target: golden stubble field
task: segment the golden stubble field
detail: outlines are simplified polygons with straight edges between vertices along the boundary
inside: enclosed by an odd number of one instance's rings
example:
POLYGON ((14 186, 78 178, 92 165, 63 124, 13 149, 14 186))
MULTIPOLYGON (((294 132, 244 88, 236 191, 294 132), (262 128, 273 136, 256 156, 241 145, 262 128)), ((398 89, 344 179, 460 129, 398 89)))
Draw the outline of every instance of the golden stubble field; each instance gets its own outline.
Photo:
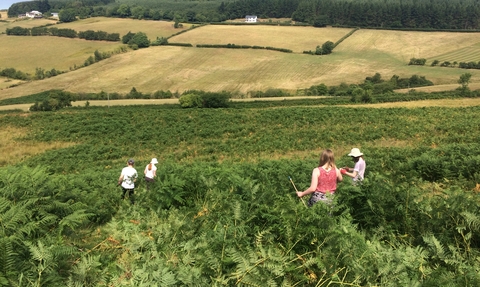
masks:
POLYGON ((93 17, 68 23, 64 23, 54 26, 60 28, 67 28, 72 29, 78 32, 90 30, 97 31, 105 31, 109 33, 119 33, 121 37, 130 32, 134 33, 141 32, 145 33, 150 40, 152 41, 159 37, 168 37, 183 30, 190 28, 192 24, 182 24, 184 28, 173 28, 174 22, 166 21, 137 20, 133 19, 110 18, 104 17, 93 17))
POLYGON ((94 55, 95 50, 102 52, 111 52, 123 45, 119 42, 94 41, 90 41, 74 38, 76 39, 46 36, 14 36, 0 35, 0 69, 9 68, 14 68, 17 70, 34 75, 36 68, 41 68, 45 70, 50 70, 54 68, 61 71, 68 71, 75 66, 81 66, 89 57, 94 55))
MULTIPOLYGON (((63 89, 74 92, 111 92, 128 93, 134 86, 139 92, 150 93, 158 90, 183 91, 191 89, 210 91, 238 91, 242 93, 272 88, 283 89, 291 92, 323 83, 329 86, 344 83, 350 84, 363 82, 365 78, 379 72, 386 81, 394 75, 409 77, 415 74, 426 77, 437 85, 444 85, 448 91, 458 86, 457 81, 462 73, 472 73, 471 88, 480 83, 480 71, 426 66, 407 66, 411 57, 431 59, 461 50, 479 51, 480 33, 412 32, 373 30, 359 30, 345 40, 329 56, 315 56, 302 54, 302 50, 311 50, 328 40, 335 41, 348 33, 351 29, 272 26, 240 26, 206 25, 171 38, 169 42, 186 42, 194 44, 237 44, 267 46, 292 49, 295 53, 248 49, 221 49, 169 46, 151 47, 117 55, 90 66, 45 80, 31 82, 12 88, 0 90, 0 99, 22 96, 50 89, 63 89)), ((96 26, 83 26, 81 22, 68 24, 76 30, 98 29, 112 33, 116 23, 127 23, 130 31, 143 31, 139 24, 158 24, 162 21, 131 20, 127 19, 92 18, 96 26)), ((46 54, 58 55, 50 62, 57 70, 68 58, 60 55, 66 50, 74 50, 78 48, 60 48, 61 44, 48 48, 48 53, 41 49, 33 49, 18 59, 18 63, 31 63, 33 71, 46 54)), ((20 50, 11 49, 4 58, 15 57, 20 50)), ((100 45, 112 45, 107 42, 91 42, 100 45)), ((59 41, 72 41, 60 37, 59 41)), ((465 61, 459 57, 456 61, 465 61)))
POLYGON ((231 44, 270 47, 289 49, 296 53, 301 53, 304 51, 315 51, 316 47, 321 45, 327 41, 336 42, 345 35, 349 33, 352 29, 343 28, 329 29, 322 29, 311 27, 279 26, 270 26, 256 25, 252 26, 244 25, 239 26, 221 25, 207 25, 173 37, 168 41, 172 42, 189 43, 194 45, 201 44, 231 44))
POLYGON ((5 32, 7 28, 12 28, 18 26, 24 28, 30 28, 57 23, 57 21, 52 19, 43 18, 39 19, 21 18, 6 18, 8 17, 7 12, 1 12, 2 17, 0 18, 1 20, 5 20, 7 22, 1 21, 0 24, 0 33, 5 32))

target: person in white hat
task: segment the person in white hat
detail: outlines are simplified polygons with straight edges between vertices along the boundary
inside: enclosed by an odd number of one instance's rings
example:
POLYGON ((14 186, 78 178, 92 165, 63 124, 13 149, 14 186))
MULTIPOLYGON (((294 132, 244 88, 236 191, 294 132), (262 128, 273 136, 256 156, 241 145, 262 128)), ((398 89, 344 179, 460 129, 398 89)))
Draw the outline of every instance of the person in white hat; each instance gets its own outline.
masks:
POLYGON ((158 162, 157 158, 153 158, 150 163, 146 166, 144 171, 145 179, 147 183, 147 190, 149 185, 149 184, 154 182, 154 178, 156 177, 156 173, 157 167, 154 165, 159 163, 158 162))
POLYGON ((349 152, 348 156, 352 157, 353 160, 355 164, 354 168, 344 167, 340 170, 343 175, 346 175, 352 178, 354 182, 360 181, 364 179, 364 175, 366 167, 366 163, 363 157, 364 154, 357 148, 352 148, 350 154, 349 152))

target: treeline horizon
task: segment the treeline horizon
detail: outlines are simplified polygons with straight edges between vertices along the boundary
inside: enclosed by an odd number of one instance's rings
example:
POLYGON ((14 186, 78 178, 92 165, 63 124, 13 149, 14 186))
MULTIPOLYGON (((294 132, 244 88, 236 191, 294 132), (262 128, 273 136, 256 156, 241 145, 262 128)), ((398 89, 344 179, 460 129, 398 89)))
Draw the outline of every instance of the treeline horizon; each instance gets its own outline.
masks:
MULTIPOLYGON (((321 27, 329 25, 338 26, 405 29, 471 30, 480 29, 480 0, 444 0, 432 1, 428 0, 410 1, 388 0, 362 0, 358 1, 346 0, 256 0, 218 1, 218 6, 194 5, 185 8, 185 1, 180 1, 176 4, 165 1, 158 3, 151 3, 147 1, 139 1, 132 5, 124 3, 117 3, 113 0, 65 1, 40 0, 36 1, 15 3, 8 10, 8 17, 15 17, 28 11, 35 10, 45 13, 59 12, 62 22, 62 12, 69 15, 73 13, 77 18, 84 18, 100 16, 126 18, 156 20, 169 20, 193 23, 220 22, 234 19, 243 18, 247 15, 256 15, 260 18, 290 18, 294 21, 321 27)), ((69 17, 69 21, 76 20, 69 17)))

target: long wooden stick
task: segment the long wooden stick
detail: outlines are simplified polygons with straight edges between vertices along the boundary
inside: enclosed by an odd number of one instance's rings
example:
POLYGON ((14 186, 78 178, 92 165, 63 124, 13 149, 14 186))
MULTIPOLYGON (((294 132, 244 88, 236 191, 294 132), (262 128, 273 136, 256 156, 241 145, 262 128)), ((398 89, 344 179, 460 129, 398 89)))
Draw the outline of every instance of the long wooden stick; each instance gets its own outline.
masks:
MULTIPOLYGON (((299 192, 294 183, 291 177, 289 175, 289 179, 295 189, 296 192, 299 192)), ((303 199, 303 197, 300 198, 305 207, 307 207, 303 199)))

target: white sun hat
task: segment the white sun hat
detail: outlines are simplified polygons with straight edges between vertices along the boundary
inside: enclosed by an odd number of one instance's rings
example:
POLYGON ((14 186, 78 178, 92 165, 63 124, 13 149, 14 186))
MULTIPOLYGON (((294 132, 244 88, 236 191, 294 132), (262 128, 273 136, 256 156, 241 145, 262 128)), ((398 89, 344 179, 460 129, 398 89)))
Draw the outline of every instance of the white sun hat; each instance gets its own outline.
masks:
POLYGON ((158 164, 158 162, 157 158, 153 158, 151 161, 152 164, 158 164))
POLYGON ((353 157, 358 157, 363 155, 362 151, 361 153, 360 150, 357 148, 352 148, 350 153, 347 155, 353 157))

